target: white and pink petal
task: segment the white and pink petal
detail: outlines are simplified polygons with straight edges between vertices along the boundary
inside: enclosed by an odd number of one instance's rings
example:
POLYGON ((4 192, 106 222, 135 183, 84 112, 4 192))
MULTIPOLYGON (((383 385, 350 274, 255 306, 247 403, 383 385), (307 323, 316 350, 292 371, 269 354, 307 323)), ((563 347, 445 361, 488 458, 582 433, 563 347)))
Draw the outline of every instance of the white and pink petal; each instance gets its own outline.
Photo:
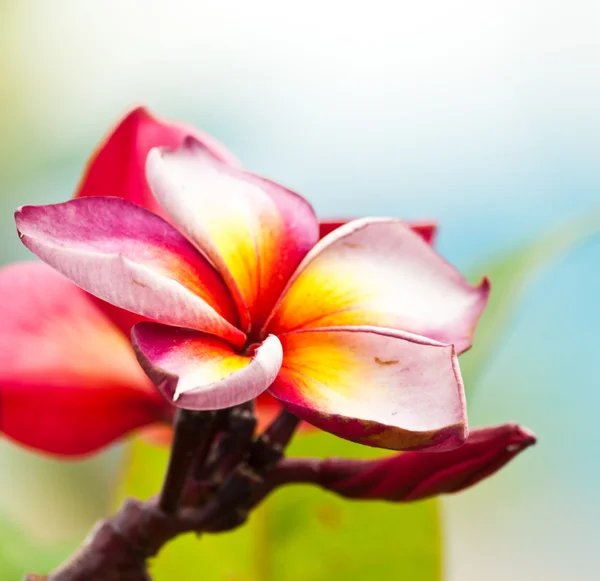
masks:
POLYGON ((348 223, 323 238, 307 256, 291 280, 266 328, 269 333, 280 334, 300 329, 354 325, 368 325, 392 328, 407 331, 431 338, 447 344, 454 344, 459 353, 470 347, 477 322, 487 302, 489 285, 486 278, 477 286, 472 286, 421 237, 402 221, 389 219, 363 219, 348 223))
POLYGON ((210 263, 173 227, 160 217, 130 202, 117 198, 88 197, 48 206, 25 206, 16 211, 17 228, 23 243, 43 260, 85 290, 114 305, 164 323, 195 328, 218 335, 240 345, 244 343, 245 337, 235 326, 237 319, 235 308, 225 285, 210 263))
POLYGON ((389 330, 365 327, 342 327, 294 332, 280 337, 284 353, 282 368, 269 391, 282 405, 307 422, 343 438, 367 445, 398 450, 422 449, 445 450, 462 445, 467 435, 467 422, 463 384, 453 347, 411 334, 389 330))
POLYGON ((276 183, 232 167, 220 161, 203 144, 188 138, 180 149, 153 149, 148 156, 147 173, 149 183, 158 201, 169 216, 195 245, 211 260, 226 282, 236 302, 242 323, 242 329, 248 332, 260 329, 291 275, 307 253, 318 240, 318 224, 313 210, 305 199, 276 183))
POLYGON ((132 329, 132 341, 141 366, 166 398, 175 406, 195 410, 210 410, 226 408, 252 400, 265 391, 273 381, 280 369, 282 358, 282 347, 277 337, 271 336, 244 355, 233 349, 231 345, 219 338, 192 330, 166 326, 154 323, 140 323, 132 329))

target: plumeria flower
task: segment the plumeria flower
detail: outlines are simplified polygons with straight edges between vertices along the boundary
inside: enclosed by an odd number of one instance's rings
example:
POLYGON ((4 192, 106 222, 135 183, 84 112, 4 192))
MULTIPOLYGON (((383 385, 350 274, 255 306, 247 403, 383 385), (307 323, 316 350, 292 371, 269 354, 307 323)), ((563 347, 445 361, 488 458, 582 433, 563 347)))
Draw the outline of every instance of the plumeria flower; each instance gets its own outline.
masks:
MULTIPOLYGON (((170 425, 174 409, 157 391, 138 365, 130 341, 131 326, 144 318, 109 304, 85 292, 43 263, 28 262, 12 264, 0 269, 0 381, 0 430, 4 435, 21 444, 40 451, 61 456, 76 456, 93 452, 132 431, 145 426, 165 426, 159 429, 152 428, 153 438, 166 443, 170 438, 170 425)), ((193 128, 155 118, 141 107, 129 113, 100 145, 90 160, 76 193, 75 198, 99 196, 108 191, 155 212, 161 212, 146 182, 144 171, 145 159, 150 149, 156 146, 178 146, 188 134, 199 139, 227 164, 239 166, 239 161, 221 145, 193 128)), ((258 400, 259 423, 265 426, 281 408, 272 397, 265 393, 258 400)), ((431 244, 436 225, 424 223, 410 226, 431 244)), ((324 235, 341 225, 339 221, 320 222, 320 236, 324 235)))
MULTIPOLYGON (((152 429, 153 438, 166 443, 170 438, 170 424, 174 409, 157 391, 138 365, 129 339, 131 327, 145 318, 114 306, 83 291, 47 265, 34 262, 12 264, 0 269, 0 376, 0 429, 4 435, 21 444, 40 451, 61 456, 76 456, 93 452, 132 431, 145 426, 163 426, 167 429, 152 429)), ((227 164, 239 166, 239 162, 218 143, 193 128, 157 119, 141 108, 136 108, 124 118, 98 148, 90 160, 75 197, 99 196, 108 191, 155 212, 161 211, 153 197, 144 175, 145 159, 151 148, 157 146, 178 146, 188 134, 198 138, 227 164)), ((259 424, 266 425, 281 409, 275 399, 265 393, 258 398, 259 424)), ((435 231, 433 223, 411 224, 413 229, 431 244, 435 231)), ((324 236, 342 224, 338 221, 320 222, 320 235, 324 236)))
MULTIPOLYGON (((486 304, 489 288, 487 280, 473 287, 404 222, 392 219, 361 219, 344 224, 319 240, 319 225, 311 206, 301 196, 274 182, 237 168, 201 136, 188 135, 164 146, 150 149, 145 164, 147 182, 160 209, 140 196, 156 213, 121 197, 85 196, 58 205, 20 207, 15 216, 21 241, 40 258, 84 290, 106 302, 151 320, 136 323, 131 334, 138 361, 170 404, 187 409, 204 410, 231 407, 268 393, 298 417, 324 430, 361 444, 401 450, 427 449, 445 450, 460 446, 468 436, 464 392, 456 355, 470 347, 476 323, 486 304)), ((145 185, 139 173, 143 155, 134 146, 137 170, 132 178, 145 185)), ((103 194, 120 194, 104 188, 103 194)))

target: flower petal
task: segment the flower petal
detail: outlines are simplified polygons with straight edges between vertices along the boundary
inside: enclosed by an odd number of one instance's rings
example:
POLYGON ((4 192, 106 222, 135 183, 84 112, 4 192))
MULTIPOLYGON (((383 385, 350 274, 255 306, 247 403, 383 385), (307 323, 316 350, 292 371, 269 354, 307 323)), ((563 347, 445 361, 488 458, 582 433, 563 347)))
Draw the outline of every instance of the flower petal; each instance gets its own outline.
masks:
MULTIPOLYGON (((434 243, 437 230, 437 224, 433 222, 427 222, 407 222, 408 226, 416 233, 420 235, 424 240, 430 244, 434 243)), ((319 221, 319 235, 321 239, 338 228, 353 220, 351 219, 346 219, 342 220, 323 220, 319 221)))
POLYGON ((117 198, 90 197, 48 206, 26 206, 16 211, 17 227, 23 243, 43 260, 89 292, 117 306, 166 323, 196 328, 221 336, 242 345, 246 337, 232 325, 236 322, 235 311, 227 290, 219 276, 205 258, 178 232, 161 218, 130 202, 117 198))
POLYGON ((320 241, 303 262, 289 284, 267 328, 270 333, 279 334, 299 329, 347 325, 371 325, 404 330, 454 345, 459 353, 470 347, 477 321, 487 302, 489 284, 486 278, 477 288, 469 285, 457 271, 440 257, 425 241, 399 220, 365 219, 348 223, 320 241))
POLYGON ((143 107, 137 107, 127 114, 116 127, 101 143, 89 161, 75 197, 100 196, 118 196, 158 213, 160 210, 148 186, 145 175, 146 156, 151 149, 158 146, 179 147, 188 135, 201 142, 215 157, 228 164, 238 166, 239 162, 235 158, 224 146, 209 136, 192 127, 177 123, 156 118, 143 107))
POLYGON ((86 293, 44 264, 38 263, 16 263, 0 270, 0 429, 6 436, 27 446, 58 455, 81 455, 102 447, 132 430, 168 418, 169 410, 158 393, 142 372, 127 340, 93 304, 86 293))
POLYGON ((270 336, 250 355, 242 355, 233 350, 229 344, 217 338, 200 332, 152 323, 140 323, 132 329, 132 341, 140 363, 148 375, 170 402, 181 408, 199 410, 222 409, 243 403, 257 397, 269 387, 280 369, 282 358, 282 347, 276 336, 270 336))
POLYGON ((333 458, 324 460, 292 458, 283 461, 277 468, 273 478, 278 484, 303 482, 316 484, 345 498, 371 500, 384 500, 394 502, 409 502, 443 494, 459 492, 494 474, 521 452, 535 443, 536 439, 531 432, 515 424, 505 424, 499 426, 475 429, 470 434, 465 444, 456 449, 438 453, 406 452, 378 459, 368 460, 333 458))
POLYGON ((294 414, 320 428, 346 439, 372 446, 402 450, 428 447, 439 450, 454 448, 463 442, 467 434, 466 413, 463 386, 453 347, 414 335, 391 330, 365 327, 341 327, 294 332, 280 337, 284 353, 282 368, 269 392, 294 414))
POLYGON ((201 143, 188 138, 180 149, 154 149, 148 155, 147 170, 148 180, 157 199, 170 217, 213 263, 228 285, 237 304, 244 330, 250 332, 250 320, 258 332, 294 270, 318 239, 318 224, 311 206, 300 196, 273 182, 223 164, 201 143))
MULTIPOLYGON (((158 205, 146 181, 145 170, 146 157, 151 148, 159 146, 178 147, 187 136, 192 136, 203 143, 220 160, 234 166, 239 166, 238 160, 217 141, 192 127, 154 117, 144 107, 137 107, 128 113, 101 143, 89 160, 74 197, 101 196, 117 196, 147 208, 159 215, 163 214, 162 208, 158 205)), ((94 301, 125 334, 129 338, 131 327, 144 318, 114 306, 94 296, 94 301)))

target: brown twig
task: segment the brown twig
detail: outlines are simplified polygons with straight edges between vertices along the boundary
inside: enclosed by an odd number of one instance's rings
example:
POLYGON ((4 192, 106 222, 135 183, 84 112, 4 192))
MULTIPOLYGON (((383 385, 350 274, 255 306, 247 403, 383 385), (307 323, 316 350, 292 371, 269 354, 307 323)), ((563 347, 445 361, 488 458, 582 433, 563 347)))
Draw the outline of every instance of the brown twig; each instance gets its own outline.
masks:
POLYGON ((169 462, 165 478, 158 502, 159 509, 166 514, 173 514, 177 509, 186 479, 199 446, 199 442, 206 441, 215 418, 215 412, 201 412, 179 409, 176 415, 174 425, 174 435, 169 462))
POLYGON ((204 466, 197 464, 196 477, 199 480, 209 481, 213 486, 221 483, 229 472, 245 459, 252 442, 257 423, 257 419, 254 410, 254 403, 250 401, 227 410, 227 414, 224 420, 224 434, 213 447, 207 461, 204 466))
POLYGON ((221 440, 212 445, 210 459, 197 474, 217 479, 213 482, 215 490, 205 501, 206 488, 202 482, 188 476, 196 452, 200 464, 207 459, 207 454, 215 435, 215 415, 202 415, 192 412, 178 414, 175 436, 167 475, 160 496, 147 501, 127 500, 115 515, 97 524, 76 553, 65 563, 47 577, 28 575, 24 581, 151 581, 146 560, 156 554, 166 542, 183 533, 228 530, 243 523, 252 500, 265 484, 264 475, 280 458, 298 423, 297 418, 284 411, 253 444, 252 437, 256 420, 249 406, 237 406, 228 416, 227 430, 221 440))
POLYGON ((246 461, 238 464, 236 468, 229 473, 222 486, 206 505, 207 521, 204 525, 205 530, 211 532, 223 532, 238 527, 246 521, 249 510, 257 504, 254 499, 260 497, 260 491, 265 487, 265 477, 283 456, 283 452, 293 435, 299 424, 300 419, 284 409, 268 428, 257 439, 248 451, 246 461))
MULTIPOLYGON (((158 507, 156 500, 143 502, 128 500, 116 515, 98 525, 72 559, 48 577, 46 581, 150 581, 145 561, 157 553, 165 542, 184 532, 217 532, 229 530, 243 523, 248 512, 277 487, 292 483, 315 484, 343 497, 353 499, 377 499, 395 502, 410 502, 440 494, 457 492, 487 477, 535 442, 533 434, 513 424, 499 426, 473 431, 470 440, 460 448, 438 453, 407 452, 369 460, 348 459, 280 458, 298 423, 298 419, 284 411, 259 438, 242 452, 243 459, 207 497, 202 483, 191 478, 187 480, 183 506, 174 514, 167 514, 158 507)), ((42 581, 46 578, 30 575, 26 581, 42 581)), ((231 458, 226 455, 222 460, 231 466, 231 458)), ((213 449, 228 450, 216 444, 213 449)))

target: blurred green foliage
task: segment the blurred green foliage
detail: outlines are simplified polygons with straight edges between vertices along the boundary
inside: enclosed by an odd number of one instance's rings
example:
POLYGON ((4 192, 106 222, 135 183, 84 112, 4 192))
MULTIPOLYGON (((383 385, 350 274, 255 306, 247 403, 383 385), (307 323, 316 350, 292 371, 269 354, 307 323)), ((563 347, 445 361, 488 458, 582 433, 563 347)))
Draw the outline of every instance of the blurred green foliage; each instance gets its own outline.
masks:
POLYGON ((542 236, 524 245, 517 247, 475 270, 477 277, 483 272, 490 278, 492 286, 489 302, 479 322, 474 347, 459 359, 468 399, 472 398, 484 371, 489 364, 495 350, 505 334, 525 286, 547 266, 567 252, 600 232, 600 213, 592 213, 566 222, 542 236))
POLYGON ((6 515, 0 515, 0 540, 1 544, 0 557, 0 578, 4 581, 22 581, 25 570, 33 562, 39 571, 50 571, 73 550, 73 541, 40 543, 34 540, 6 515))

